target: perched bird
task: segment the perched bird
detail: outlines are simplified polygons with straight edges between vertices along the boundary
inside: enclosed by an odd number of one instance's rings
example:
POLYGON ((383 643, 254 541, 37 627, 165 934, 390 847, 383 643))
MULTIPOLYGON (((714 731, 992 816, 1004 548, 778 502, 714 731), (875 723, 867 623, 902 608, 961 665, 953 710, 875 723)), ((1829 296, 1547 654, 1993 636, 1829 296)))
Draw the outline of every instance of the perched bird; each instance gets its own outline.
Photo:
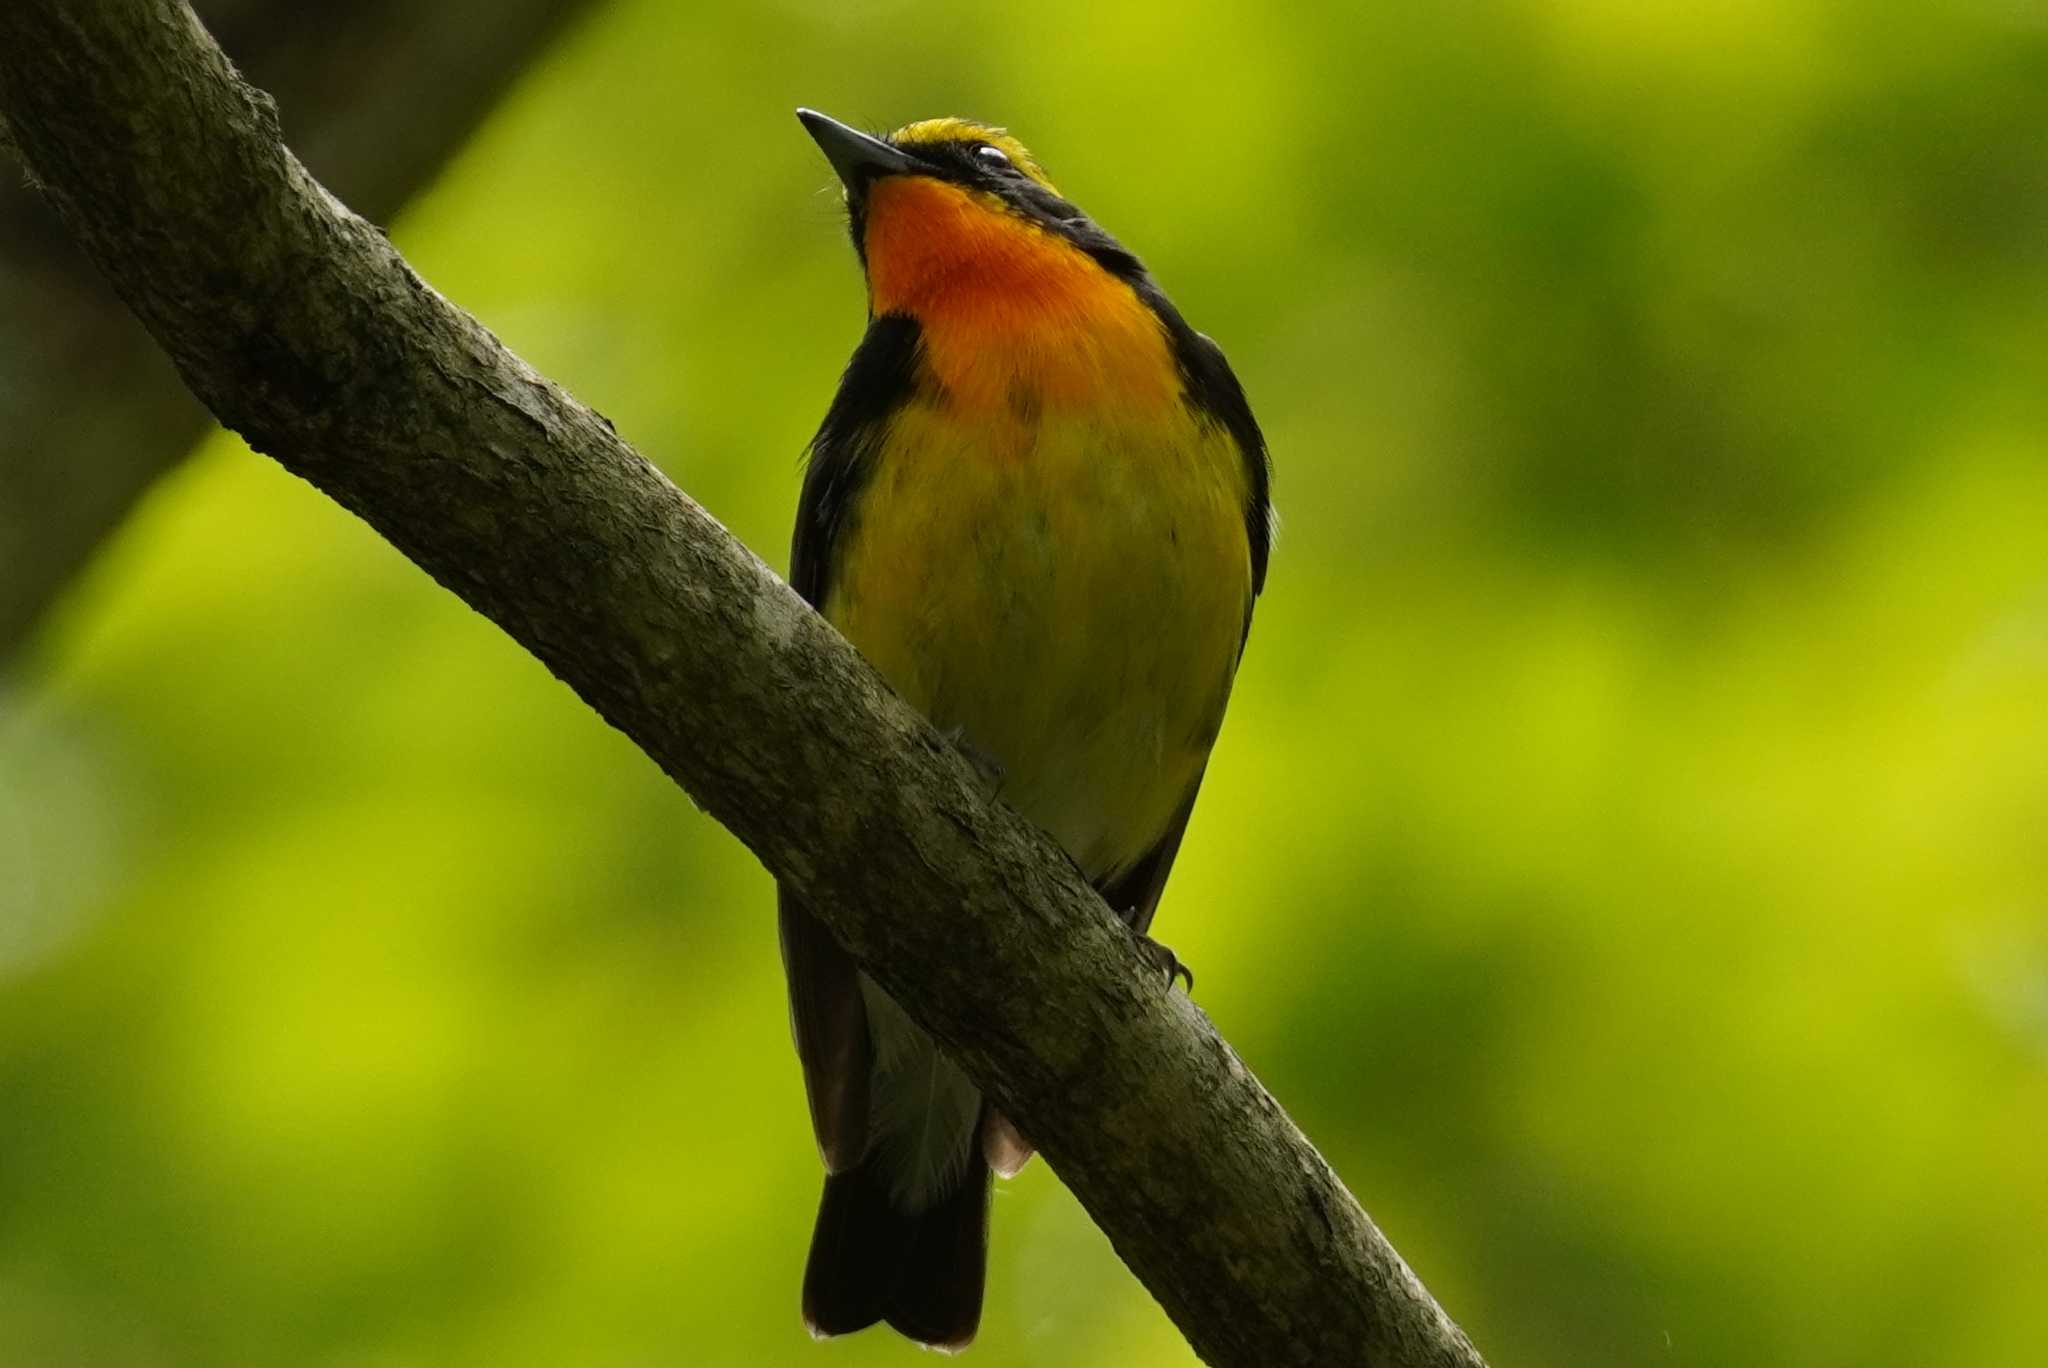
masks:
MULTIPOLYGON (((1055 838, 1141 938, 1159 902, 1225 709, 1269 556, 1268 460, 1260 431, 1221 350, 1185 322, 1136 258, 1058 193, 1029 151, 1002 130, 951 117, 918 122, 879 138, 804 109, 798 115, 843 182, 853 244, 866 272, 870 319, 810 450, 793 537, 791 583, 917 708, 1000 774, 1001 796, 1055 838)), ((1032 1147, 785 889, 779 921, 796 1043, 826 1177, 803 1285, 803 1318, 817 1337, 856 1331, 881 1320, 926 1346, 957 1351, 974 1338, 982 1304, 991 1169, 1012 1175, 1032 1147)))

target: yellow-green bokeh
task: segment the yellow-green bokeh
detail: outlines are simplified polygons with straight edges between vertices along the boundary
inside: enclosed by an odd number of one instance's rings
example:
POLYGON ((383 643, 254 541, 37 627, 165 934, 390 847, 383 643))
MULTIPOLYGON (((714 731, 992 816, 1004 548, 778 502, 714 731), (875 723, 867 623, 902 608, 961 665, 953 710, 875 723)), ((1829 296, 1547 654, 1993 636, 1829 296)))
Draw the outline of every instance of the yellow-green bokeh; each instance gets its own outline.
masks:
MULTIPOLYGON (((2048 59, 2038 5, 1483 3, 1457 6, 1049 3, 684 6, 629 0, 601 10, 536 70, 394 237, 428 279, 599 410, 750 544, 780 565, 802 449, 861 326, 861 295, 827 170, 790 115, 802 103, 875 126, 951 112, 1007 123, 1228 351, 1272 439, 1285 526, 1232 711, 1158 929, 1199 972, 1199 999, 1501 1368, 1598 1364, 2033 1365, 2048 1334, 2048 59)), ((879 1333, 821 1348, 802 1336, 794 1298, 818 1177, 786 1031, 767 880, 745 852, 533 662, 325 499, 224 438, 165 483, 101 557, 0 704, 0 1364, 713 1365, 907 1363, 913 1351, 879 1333)), ((1042 1163, 1001 1191, 981 1365, 1179 1364, 1188 1351, 1042 1163)))

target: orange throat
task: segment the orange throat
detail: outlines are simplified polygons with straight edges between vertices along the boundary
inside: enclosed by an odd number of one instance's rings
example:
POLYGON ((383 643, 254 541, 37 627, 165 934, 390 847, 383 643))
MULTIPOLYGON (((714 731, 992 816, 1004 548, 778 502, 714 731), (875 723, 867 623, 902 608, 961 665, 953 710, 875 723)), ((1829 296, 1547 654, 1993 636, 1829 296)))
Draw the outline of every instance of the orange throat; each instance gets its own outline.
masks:
POLYGON ((892 176, 875 183, 866 210, 865 244, 872 313, 909 315, 920 323, 926 364, 952 402, 965 406, 1080 407, 1109 401, 1132 409, 1166 405, 1178 396, 1178 373, 1160 321, 1128 285, 1070 242, 1010 212, 996 197, 923 176, 892 176))

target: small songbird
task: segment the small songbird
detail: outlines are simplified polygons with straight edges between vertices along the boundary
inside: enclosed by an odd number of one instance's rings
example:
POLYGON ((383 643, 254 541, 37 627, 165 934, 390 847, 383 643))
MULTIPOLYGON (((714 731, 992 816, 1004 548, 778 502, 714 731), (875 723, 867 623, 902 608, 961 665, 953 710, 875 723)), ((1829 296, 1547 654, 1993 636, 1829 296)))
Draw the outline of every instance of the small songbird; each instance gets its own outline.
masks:
MULTIPOLYGON (((869 294, 868 324, 810 449, 791 550, 791 582, 908 700, 998 776, 1002 798, 1052 835, 1140 938, 1149 928, 1220 725, 1267 566, 1270 535, 1267 451, 1242 389, 1216 345, 1190 328, 1135 257, 1057 192, 1029 151, 1002 130, 951 117, 918 122, 878 138, 803 109, 798 116, 838 173, 869 294)), ((975 1336, 983 1298, 991 1170, 1011 1176, 1033 1152, 1022 1136, 785 889, 779 921, 796 1043, 826 1179, 805 1274, 802 1315, 819 1338, 883 1322, 926 1346, 957 1351, 975 1336)))

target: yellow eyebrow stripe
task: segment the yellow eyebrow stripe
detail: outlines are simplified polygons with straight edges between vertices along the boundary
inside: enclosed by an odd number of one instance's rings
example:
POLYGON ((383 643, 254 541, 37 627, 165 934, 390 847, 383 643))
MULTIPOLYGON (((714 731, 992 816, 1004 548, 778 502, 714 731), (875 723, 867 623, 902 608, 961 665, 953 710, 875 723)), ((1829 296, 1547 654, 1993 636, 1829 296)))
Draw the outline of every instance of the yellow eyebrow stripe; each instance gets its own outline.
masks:
POLYGON ((1036 159, 1024 145, 1003 129, 955 117, 945 117, 919 121, 907 125, 890 135, 889 141, 905 148, 951 142, 980 142, 1000 149, 1018 169, 1053 193, 1059 193, 1036 159))

